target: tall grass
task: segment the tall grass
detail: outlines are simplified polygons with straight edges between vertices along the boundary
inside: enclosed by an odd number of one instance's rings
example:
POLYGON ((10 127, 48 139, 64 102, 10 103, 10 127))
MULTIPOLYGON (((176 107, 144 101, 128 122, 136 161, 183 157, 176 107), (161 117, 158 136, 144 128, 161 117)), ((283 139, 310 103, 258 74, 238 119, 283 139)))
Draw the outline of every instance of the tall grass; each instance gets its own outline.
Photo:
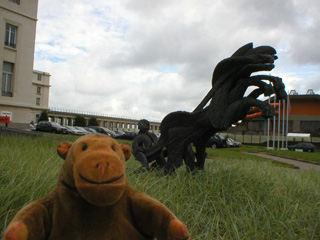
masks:
MULTIPOLYGON (((194 174, 188 174, 183 166, 171 176, 164 176, 158 172, 143 172, 135 171, 141 166, 133 158, 128 161, 127 168, 127 175, 131 185, 159 200, 171 209, 188 227, 192 235, 192 239, 314 239, 320 239, 320 176, 319 171, 297 170, 275 167, 269 162, 261 161, 241 153, 227 154, 223 152, 215 151, 214 159, 207 162, 205 170, 194 174)), ((19 208, 34 200, 46 194, 54 187, 63 161, 56 154, 56 145, 63 140, 41 138, 37 139, 9 137, 0 136, 0 229, 4 229, 19 208)))
POLYGON ((195 239, 320 239, 320 179, 319 172, 313 171, 300 171, 275 167, 269 163, 252 161, 240 161, 233 159, 213 160, 207 164, 206 170, 194 175, 186 174, 182 168, 173 176, 160 177, 155 173, 146 173, 140 174, 138 179, 136 174, 128 173, 132 183, 137 188, 155 197, 165 204, 186 223, 195 239))
POLYGON ((23 137, 6 137, 0 136, 0 140, 1 144, 0 149, 0 229, 3 229, 12 218, 18 209, 37 198, 41 197, 50 191, 54 186, 63 161, 57 156, 55 149, 59 141, 58 139, 39 138, 34 139, 23 137))

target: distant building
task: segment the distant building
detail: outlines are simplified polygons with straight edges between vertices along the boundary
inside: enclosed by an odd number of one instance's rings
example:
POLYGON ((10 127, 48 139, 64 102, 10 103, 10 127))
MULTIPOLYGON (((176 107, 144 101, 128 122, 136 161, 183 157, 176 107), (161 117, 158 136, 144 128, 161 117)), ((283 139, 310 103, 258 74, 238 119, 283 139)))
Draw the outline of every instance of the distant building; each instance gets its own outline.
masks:
POLYGON ((302 133, 310 133, 313 135, 320 135, 320 95, 315 94, 301 95, 290 95, 291 112, 289 112, 289 132, 302 133))
MULTIPOLYGON (((96 113, 83 111, 71 110, 64 109, 50 108, 48 113, 49 121, 56 122, 60 124, 60 125, 73 126, 77 116, 85 117, 87 124, 90 118, 96 118, 99 126, 108 128, 111 130, 116 130, 133 132, 137 132, 139 131, 138 127, 138 123, 140 119, 130 118, 132 117, 118 116, 114 116, 102 113, 96 113)), ((150 131, 156 133, 160 133, 160 121, 149 120, 150 124, 150 131)))
POLYGON ((0 58, 0 67, 2 71, 0 103, 0 116, 9 116, 11 119, 10 127, 15 127, 22 128, 27 126, 31 121, 35 122, 43 110, 48 110, 50 81, 50 74, 40 71, 33 70, 37 18, 38 0, 0 0, 0 47, 1 51, 0 58))
MULTIPOLYGON (((302 95, 297 93, 295 90, 291 91, 289 96, 290 102, 289 112, 288 119, 288 133, 309 133, 313 136, 320 136, 320 95, 315 94, 313 90, 309 89, 307 93, 302 95)), ((268 131, 267 128, 267 120, 261 117, 245 120, 238 126, 234 128, 229 128, 230 132, 236 132, 240 134, 266 135, 268 131)), ((281 106, 280 126, 279 131, 281 132, 283 129, 283 107, 281 106)), ((273 117, 270 120, 270 127, 269 131, 273 131, 273 117)), ((275 128, 276 132, 278 132, 278 117, 276 117, 275 128)), ((284 128, 286 129, 287 126, 286 117, 285 115, 285 119, 284 128)), ((287 110, 287 105, 285 105, 284 111, 286 116, 287 110)), ((271 102, 273 100, 271 97, 271 102)))

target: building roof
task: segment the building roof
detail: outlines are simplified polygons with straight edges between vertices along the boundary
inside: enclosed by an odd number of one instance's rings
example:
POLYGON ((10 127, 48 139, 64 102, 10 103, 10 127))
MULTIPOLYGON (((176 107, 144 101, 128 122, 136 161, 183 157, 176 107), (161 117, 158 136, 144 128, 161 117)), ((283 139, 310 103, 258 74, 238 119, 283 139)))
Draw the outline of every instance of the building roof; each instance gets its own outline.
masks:
MULTIPOLYGON (((299 94, 297 95, 289 95, 289 98, 290 102, 295 101, 320 101, 320 95, 318 94, 305 94, 301 95, 303 94, 299 94)), ((271 103, 275 102, 274 101, 274 97, 271 97, 270 100, 271 103)), ((264 101, 264 102, 268 102, 268 99, 267 99, 265 100, 264 101)), ((276 101, 278 101, 277 99, 276 101)))
POLYGON ((310 95, 289 95, 290 101, 301 100, 315 100, 320 101, 320 95, 318 94, 314 94, 310 95))

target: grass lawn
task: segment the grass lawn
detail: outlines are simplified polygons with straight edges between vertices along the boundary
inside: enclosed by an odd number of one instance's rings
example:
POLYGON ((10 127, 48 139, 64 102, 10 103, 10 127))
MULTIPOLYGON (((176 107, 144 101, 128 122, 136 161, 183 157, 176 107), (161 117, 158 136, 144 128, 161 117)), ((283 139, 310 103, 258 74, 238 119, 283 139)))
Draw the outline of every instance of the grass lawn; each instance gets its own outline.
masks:
MULTIPOLYGON (((274 166, 271 161, 228 149, 209 150, 209 156, 214 158, 208 161, 204 171, 193 174, 186 173, 185 167, 181 167, 172 176, 164 176, 158 172, 136 172, 141 165, 131 157, 127 164, 127 175, 131 185, 159 200, 172 210, 188 227, 194 240, 231 239, 320 239, 320 175, 318 171, 306 170, 296 170, 274 166)), ((75 140, 75 137, 64 136, 60 139, 16 137, 7 137, 0 135, 0 239, 4 229, 18 210, 23 206, 49 192, 55 185, 63 162, 56 153, 56 147, 60 141, 75 140)))
POLYGON ((318 152, 309 153, 307 152, 289 151, 282 151, 277 150, 273 151, 270 151, 270 155, 271 154, 284 157, 291 158, 299 160, 307 161, 311 162, 320 163, 320 153, 318 152))
POLYGON ((266 150, 266 147, 256 146, 244 145, 243 147, 239 148, 229 148, 228 151, 235 151, 240 152, 238 151, 258 152, 266 152, 266 153, 282 157, 290 158, 300 160, 318 163, 320 163, 320 152, 316 151, 312 153, 295 151, 283 150, 266 150))

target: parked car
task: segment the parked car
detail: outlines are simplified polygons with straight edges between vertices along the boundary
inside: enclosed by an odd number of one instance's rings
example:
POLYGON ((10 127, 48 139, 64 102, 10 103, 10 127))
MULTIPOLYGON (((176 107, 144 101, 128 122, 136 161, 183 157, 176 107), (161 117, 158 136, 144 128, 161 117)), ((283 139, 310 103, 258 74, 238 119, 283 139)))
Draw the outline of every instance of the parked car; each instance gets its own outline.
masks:
POLYGON ((228 137, 227 139, 226 137, 226 142, 229 148, 230 147, 242 147, 242 143, 234 140, 233 139, 228 137))
POLYGON ((301 142, 293 145, 289 145, 288 148, 289 150, 294 151, 297 149, 299 150, 303 150, 303 152, 314 152, 315 146, 313 144, 304 142, 301 142))
POLYGON ((216 134, 212 136, 207 143, 207 147, 210 147, 214 149, 217 148, 224 148, 228 147, 228 145, 225 138, 223 136, 216 134))
POLYGON ((125 134, 125 132, 116 130, 116 131, 113 132, 116 134, 115 138, 118 138, 125 134))
POLYGON ((107 128, 98 126, 89 126, 89 128, 91 128, 95 130, 99 133, 106 134, 114 138, 116 135, 113 131, 107 128))
POLYGON ((92 133, 97 133, 97 131, 91 128, 87 127, 85 127, 86 130, 92 133))
POLYGON ((93 133, 87 130, 83 127, 78 126, 74 126, 74 128, 75 128, 82 132, 82 135, 88 135, 93 133))
POLYGON ((43 132, 47 132, 67 134, 67 132, 66 128, 55 122, 43 121, 40 121, 36 127, 36 130, 39 131, 43 132))
POLYGON ((119 139, 132 140, 136 137, 137 133, 133 132, 125 132, 124 134, 118 137, 119 139))
POLYGON ((70 126, 65 126, 66 130, 69 134, 78 135, 83 135, 82 131, 79 130, 74 127, 70 126))

